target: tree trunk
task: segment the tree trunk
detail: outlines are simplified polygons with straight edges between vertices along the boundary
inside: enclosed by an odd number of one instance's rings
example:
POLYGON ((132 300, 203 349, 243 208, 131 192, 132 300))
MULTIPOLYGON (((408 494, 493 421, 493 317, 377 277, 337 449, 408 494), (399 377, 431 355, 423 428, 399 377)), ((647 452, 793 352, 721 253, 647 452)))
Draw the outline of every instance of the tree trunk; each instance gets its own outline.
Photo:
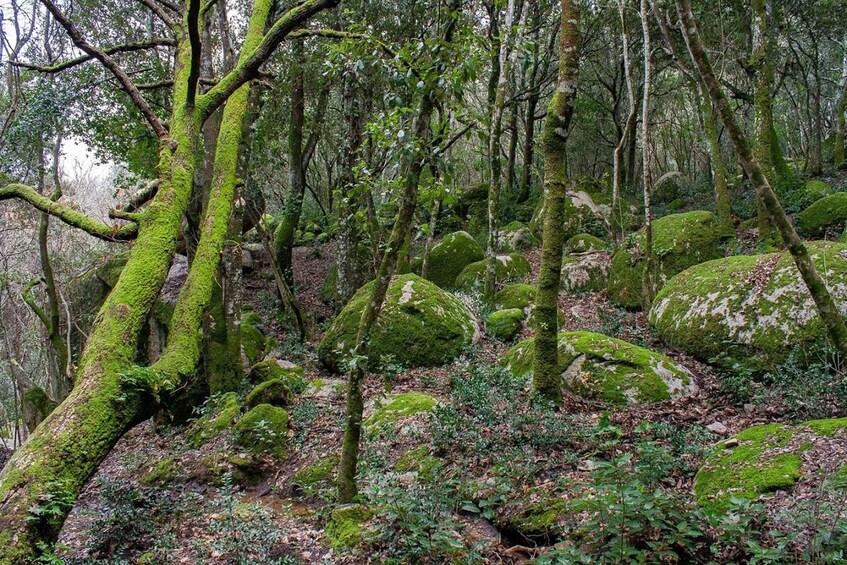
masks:
POLYGON ((560 405, 563 399, 558 356, 558 297, 561 279, 562 256, 564 243, 564 201, 566 197, 568 178, 566 155, 567 140, 576 97, 579 65, 579 52, 580 40, 578 28, 579 13, 574 0, 561 0, 560 60, 557 85, 547 111, 542 140, 542 147, 545 163, 545 195, 541 262, 534 311, 535 352, 533 366, 533 390, 541 397, 560 405))
POLYGON ((731 201, 727 183, 728 174, 721 151, 717 119, 708 92, 703 92, 700 96, 704 134, 707 142, 718 217, 722 232, 729 234, 735 233, 731 201))
POLYGON ((834 139, 833 160, 833 164, 839 168, 843 168, 845 164, 845 133, 847 129, 847 119, 845 119, 845 112, 847 112, 847 40, 842 40, 842 46, 844 51, 842 65, 842 74, 839 83, 839 91, 838 100, 836 106, 836 122, 834 139))
POLYGON ((627 93, 627 100, 629 109, 621 137, 614 151, 613 158, 612 191, 612 205, 611 226, 613 241, 617 244, 623 240, 627 226, 624 225, 624 205, 620 197, 621 187, 625 174, 623 159, 623 152, 628 142, 630 133, 634 131, 637 118, 637 108, 635 98, 629 54, 629 36, 627 31, 623 0, 617 0, 618 8, 621 25, 621 33, 624 71, 627 93))
POLYGON ((733 111, 713 70, 701 40, 691 8, 690 0, 677 0, 677 8, 690 54, 700 73, 708 89, 714 107, 720 114, 738 155, 740 163, 753 183, 760 200, 766 208, 794 260, 802 279, 807 287, 829 336, 840 355, 847 359, 847 328, 834 300, 813 263, 805 246, 790 222, 758 162, 754 157, 746 136, 736 122, 733 111))
POLYGON ((652 165, 652 144, 650 128, 650 106, 653 70, 651 39, 649 27, 649 16, 650 12, 648 0, 641 0, 640 9, 642 28, 642 37, 644 64, 644 80, 642 98, 642 128, 641 133, 642 155, 642 174, 645 227, 645 245, 646 257, 643 284, 644 311, 648 311, 656 292, 656 285, 654 264, 651 195, 653 188, 652 165))

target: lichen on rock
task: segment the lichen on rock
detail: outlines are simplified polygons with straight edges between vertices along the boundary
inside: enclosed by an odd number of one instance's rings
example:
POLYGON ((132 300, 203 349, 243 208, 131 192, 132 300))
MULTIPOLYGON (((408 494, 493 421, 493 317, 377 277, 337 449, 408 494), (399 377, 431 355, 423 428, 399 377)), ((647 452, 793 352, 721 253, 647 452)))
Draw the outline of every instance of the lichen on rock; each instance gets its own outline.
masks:
POLYGON ((612 257, 608 251, 602 249, 570 254, 563 258, 561 287, 562 291, 574 293, 579 292, 596 292, 604 289, 608 286, 609 270, 611 265, 612 257))
MULTIPOLYGON (((591 332, 578 331, 559 333, 559 356, 563 385, 582 397, 618 405, 652 403, 693 394, 698 389, 693 376, 689 371, 666 356, 615 338, 591 332)), ((517 344, 507 352, 501 362, 515 377, 521 378, 531 374, 534 354, 534 340, 530 338, 517 344)))
MULTIPOLYGON (((378 367, 381 359, 390 357, 395 363, 408 368, 436 366, 449 362, 460 354, 463 348, 474 340, 477 330, 475 319, 465 305, 456 297, 414 274, 395 276, 389 286, 384 305, 370 336, 369 347, 371 368, 378 367)), ((351 351, 354 346, 361 314, 370 297, 373 281, 361 288, 339 314, 318 346, 318 356, 323 365, 336 372, 343 372, 351 351)))

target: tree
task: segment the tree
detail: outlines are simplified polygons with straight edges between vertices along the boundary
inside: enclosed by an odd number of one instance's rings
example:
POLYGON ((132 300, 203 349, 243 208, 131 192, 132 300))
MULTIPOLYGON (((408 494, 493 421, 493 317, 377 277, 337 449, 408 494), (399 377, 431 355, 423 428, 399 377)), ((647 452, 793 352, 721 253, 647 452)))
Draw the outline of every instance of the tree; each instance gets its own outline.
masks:
POLYGON ((199 361, 202 317, 213 291, 233 205, 238 149, 251 80, 257 76, 261 65, 288 35, 315 14, 338 4, 339 0, 307 0, 287 10, 265 31, 272 16, 271 2, 256 0, 236 67, 203 94, 199 88, 201 53, 200 31, 206 10, 198 0, 190 0, 182 11, 169 4, 145 3, 172 32, 176 43, 171 115, 166 125, 124 69, 109 54, 88 42, 74 22, 51 0, 41 0, 78 48, 110 71, 158 139, 158 190, 144 210, 120 215, 131 223, 114 227, 89 218, 22 185, 10 185, 0 190, 0 199, 18 198, 100 238, 115 240, 135 238, 135 244, 115 286, 104 303, 81 358, 75 386, 69 397, 40 425, 25 446, 16 452, 0 477, 0 562, 20 562, 38 555, 40 542, 53 542, 73 500, 118 439, 152 409, 151 398, 173 389, 193 370, 199 361), (137 338, 164 282, 176 249, 181 220, 187 209, 194 180, 199 134, 205 120, 226 102, 215 158, 215 177, 196 253, 173 314, 171 331, 163 356, 150 368, 135 364, 137 338), (50 512, 38 510, 50 503, 50 512))
POLYGON ((534 309, 535 356, 533 363, 533 389, 539 396, 561 405, 562 395, 558 358, 558 298, 561 280, 562 257, 564 242, 562 227, 564 222, 564 203, 569 182, 566 149, 576 97, 578 79, 580 39, 578 26, 579 22, 579 10, 573 0, 561 0, 561 22, 559 56, 559 72, 556 88, 547 110, 542 139, 542 150, 545 162, 544 175, 545 195, 541 263, 534 309))

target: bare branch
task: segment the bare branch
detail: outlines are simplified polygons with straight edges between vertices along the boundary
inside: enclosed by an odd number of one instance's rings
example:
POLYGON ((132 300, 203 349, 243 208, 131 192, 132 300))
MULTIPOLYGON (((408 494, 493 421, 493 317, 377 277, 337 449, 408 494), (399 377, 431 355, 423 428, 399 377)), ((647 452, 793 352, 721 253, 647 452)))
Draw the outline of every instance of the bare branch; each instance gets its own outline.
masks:
POLYGON ((126 241, 135 239, 139 227, 135 224, 115 226, 104 223, 89 217, 83 213, 68 206, 55 201, 46 196, 40 194, 31 187, 21 184, 10 184, 0 189, 0 201, 17 198, 27 202, 37 209, 53 216, 67 224, 82 230, 100 239, 108 241, 126 241))
POLYGON ((123 89, 129 96, 135 105, 146 119, 156 134, 161 139, 168 137, 167 129, 127 74, 110 56, 87 42, 71 20, 50 0, 41 0, 56 20, 65 30, 75 45, 84 52, 99 61, 117 78, 123 89))
POLYGON ((136 0, 149 9, 167 26, 172 30, 176 30, 176 23, 172 17, 166 12, 162 8, 155 0, 136 0))
MULTIPOLYGON (((13 66, 45 73, 57 73, 79 65, 94 59, 93 55, 87 54, 76 58, 49 66, 42 66, 16 61, 9 62, 13 66)), ((109 47, 102 50, 105 55, 111 55, 119 53, 130 52, 148 49, 160 46, 171 46, 175 45, 174 40, 167 38, 157 38, 149 41, 130 43, 109 47)))

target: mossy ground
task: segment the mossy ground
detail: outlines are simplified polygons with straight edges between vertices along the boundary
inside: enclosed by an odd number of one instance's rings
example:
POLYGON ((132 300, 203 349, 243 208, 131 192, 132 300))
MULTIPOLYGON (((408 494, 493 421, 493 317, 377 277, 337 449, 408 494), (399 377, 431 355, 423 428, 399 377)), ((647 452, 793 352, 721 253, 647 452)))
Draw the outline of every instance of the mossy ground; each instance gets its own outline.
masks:
POLYGON ((352 547, 361 542, 367 530, 363 524, 373 517, 374 511, 361 504, 352 504, 339 507, 332 511, 325 530, 327 540, 334 549, 340 549, 352 547))

